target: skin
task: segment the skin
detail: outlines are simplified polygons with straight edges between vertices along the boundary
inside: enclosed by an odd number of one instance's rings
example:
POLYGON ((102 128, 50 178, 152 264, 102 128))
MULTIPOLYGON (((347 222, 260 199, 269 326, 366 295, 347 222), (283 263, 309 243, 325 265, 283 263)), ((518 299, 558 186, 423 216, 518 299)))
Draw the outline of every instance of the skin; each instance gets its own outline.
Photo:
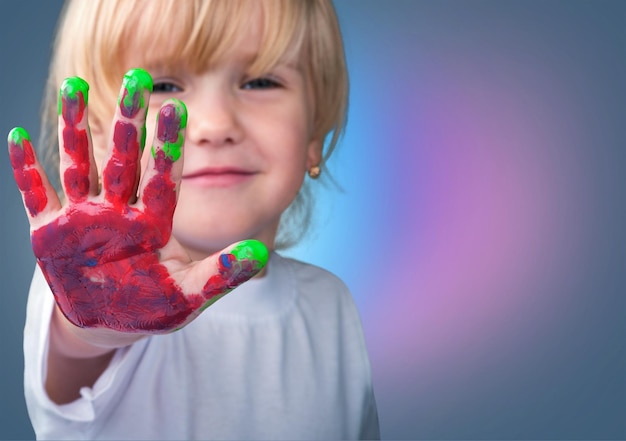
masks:
POLYGON ((162 261, 161 251, 170 244, 172 217, 176 206, 177 186, 187 113, 185 105, 179 100, 167 100, 160 108, 150 167, 136 203, 132 203, 145 122, 147 98, 152 88, 151 78, 144 70, 136 69, 128 72, 123 82, 108 160, 104 167, 102 194, 93 194, 90 169, 94 168, 86 119, 88 85, 78 77, 65 80, 60 91, 60 121, 65 164, 62 171, 63 183, 70 203, 62 207, 47 184, 41 179, 42 171, 33 152, 27 133, 22 129, 14 129, 9 136, 9 151, 17 182, 31 218, 33 251, 55 297, 59 309, 72 324, 81 328, 103 328, 126 333, 161 333, 181 328, 200 311, 260 271, 267 260, 267 248, 255 241, 242 242, 214 259, 214 265, 201 289, 184 290, 177 275, 172 273, 172 265, 162 261))
MULTIPOLYGON (((68 133, 68 150, 61 137, 61 173, 64 190, 72 194, 63 205, 50 185, 22 128, 13 130, 9 137, 9 149, 14 172, 25 203, 38 260, 42 262, 58 303, 51 320, 46 390, 51 400, 60 404, 76 400, 82 387, 91 387, 108 365, 114 349, 129 345, 149 334, 171 332, 191 322, 204 308, 263 267, 267 259, 265 244, 272 249, 280 216, 297 194, 307 169, 321 161, 322 141, 313 136, 314 105, 309 81, 298 59, 283 60, 261 77, 249 77, 247 69, 258 50, 260 27, 259 20, 224 61, 205 72, 193 73, 181 67, 147 66, 157 80, 151 100, 149 86, 140 78, 124 82, 110 131, 97 125, 91 131, 87 123, 87 94, 61 90, 59 134, 68 133), (156 133, 151 149, 138 160, 147 133, 156 133), (177 100, 185 100, 190 116, 186 126, 177 100), (144 285, 147 271, 161 282, 144 285), (129 305, 145 315, 141 318, 126 313, 129 305), (96 164, 104 164, 100 191, 96 164), (228 245, 246 238, 257 240, 228 245), (120 275, 132 284, 119 283, 120 275), (66 250, 65 259, 54 254, 66 250), (95 301, 100 309, 85 305, 95 301), (76 308, 81 313, 71 319, 76 308), (132 229, 141 226, 141 234, 132 229)), ((141 60, 129 60, 128 66, 141 65, 141 60)), ((130 52, 140 54, 143 48, 131 48, 130 52)))
POLYGON ((65 191, 71 202, 83 201, 88 195, 90 188, 90 162, 88 145, 89 141, 89 135, 87 130, 76 125, 83 120, 87 103, 89 86, 85 81, 76 77, 65 79, 60 91, 58 111, 65 124, 60 132, 63 140, 62 144, 66 154, 71 158, 71 164, 66 167, 63 177, 65 191))
POLYGON ((23 128, 16 128, 11 131, 8 138, 8 142, 10 159, 14 172, 14 177, 18 186, 22 192, 25 207, 28 213, 32 217, 36 216, 47 206, 47 196, 39 170, 35 166, 36 160, 33 148, 28 134, 23 128))
MULTIPOLYGON (((189 119, 185 134, 184 163, 178 201, 173 220, 173 235, 194 260, 200 260, 243 238, 255 238, 272 249, 281 215, 297 195, 309 168, 321 162, 322 141, 315 136, 315 106, 311 84, 302 61, 295 54, 282 60, 265 72, 252 76, 248 69, 259 49, 262 28, 259 20, 253 21, 239 43, 232 47, 226 57, 206 71, 197 72, 180 65, 169 65, 158 60, 145 66, 154 77, 154 90, 148 106, 147 133, 154 133, 156 116, 162 103, 171 98, 183 100, 188 108, 189 119)), ((128 52, 135 55, 126 60, 129 66, 144 65, 141 47, 130 47, 128 52)), ((108 128, 94 127, 94 146, 106 146, 108 128)), ((106 161, 106 151, 95 149, 97 162, 106 161)), ((151 155, 143 154, 142 167, 146 167, 151 155)))

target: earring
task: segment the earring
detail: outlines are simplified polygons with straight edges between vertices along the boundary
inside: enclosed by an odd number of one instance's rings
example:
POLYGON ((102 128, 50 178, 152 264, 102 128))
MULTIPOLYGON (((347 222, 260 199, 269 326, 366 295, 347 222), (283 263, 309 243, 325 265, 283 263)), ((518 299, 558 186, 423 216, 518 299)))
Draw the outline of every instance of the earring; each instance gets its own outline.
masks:
POLYGON ((318 165, 311 167, 308 171, 309 177, 313 179, 317 179, 320 175, 321 173, 321 169, 318 165))

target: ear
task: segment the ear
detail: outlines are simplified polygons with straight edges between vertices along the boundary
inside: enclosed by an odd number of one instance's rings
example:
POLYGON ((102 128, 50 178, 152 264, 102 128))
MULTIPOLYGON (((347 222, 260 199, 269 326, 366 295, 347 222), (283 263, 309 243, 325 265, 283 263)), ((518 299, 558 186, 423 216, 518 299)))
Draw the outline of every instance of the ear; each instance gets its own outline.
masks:
POLYGON ((308 145, 307 149, 307 153, 306 170, 308 170, 312 167, 319 166, 322 160, 323 145, 323 141, 316 139, 312 139, 308 145))

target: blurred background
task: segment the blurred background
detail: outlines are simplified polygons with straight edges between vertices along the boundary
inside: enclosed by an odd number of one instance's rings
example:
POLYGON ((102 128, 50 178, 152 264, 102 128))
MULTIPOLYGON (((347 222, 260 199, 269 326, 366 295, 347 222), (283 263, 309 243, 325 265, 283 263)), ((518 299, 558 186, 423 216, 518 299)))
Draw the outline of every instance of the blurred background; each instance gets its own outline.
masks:
MULTIPOLYGON (((626 430, 626 81, 626 2, 603 0, 393 0, 337 0, 351 75, 351 104, 347 134, 330 162, 330 169, 343 190, 322 187, 315 229, 309 239, 286 254, 328 268, 347 281, 361 313, 370 354, 383 436, 388 439, 626 439, 626 430)), ((6 156, 0 156, 1 238, 0 269, 4 287, 0 295, 0 439, 33 439, 25 408, 22 389, 22 334, 26 297, 34 262, 29 244, 28 225, 6 156)), ((60 1, 0 0, 4 21, 0 29, 0 133, 22 124, 37 139, 39 108, 60 1)))

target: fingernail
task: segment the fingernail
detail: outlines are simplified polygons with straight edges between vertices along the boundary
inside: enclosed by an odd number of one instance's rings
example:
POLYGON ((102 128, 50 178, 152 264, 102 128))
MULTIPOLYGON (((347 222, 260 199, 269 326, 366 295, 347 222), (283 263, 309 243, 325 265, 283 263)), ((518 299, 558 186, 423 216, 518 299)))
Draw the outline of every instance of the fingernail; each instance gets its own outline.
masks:
POLYGON ((229 251, 229 254, 235 257, 238 262, 247 261, 252 263, 254 269, 262 269, 266 264, 269 257, 269 253, 267 247, 262 242, 255 240, 245 240, 236 245, 234 248, 229 251))
POLYGON ((148 72, 143 69, 138 68, 127 71, 123 79, 122 88, 118 102, 122 115, 128 118, 134 117, 146 105, 144 95, 144 91, 152 92, 153 88, 153 83, 152 78, 148 72))
POLYGON ((269 257, 269 253, 267 247, 262 243, 256 240, 246 240, 239 243, 228 252, 221 254, 218 261, 218 268, 219 274, 210 278, 203 290, 203 294, 209 301, 201 308, 204 309, 225 294, 256 275, 265 267, 269 257))
POLYGON ((79 77, 71 77, 64 80, 60 88, 58 104, 58 114, 63 116, 66 123, 73 124, 81 120, 85 108, 88 102, 88 96, 89 86, 86 81, 79 77))
MULTIPOLYGON (((162 149, 166 157, 176 162, 181 156, 184 138, 181 132, 187 126, 187 110, 185 105, 182 101, 175 99, 171 99, 161 107, 158 115, 157 126, 157 138, 164 143, 162 149)), ((153 155, 157 154, 153 149, 153 155)))
POLYGON ((8 139, 9 144, 18 145, 23 148, 23 140, 30 141, 30 137, 27 131, 21 127, 15 127, 9 132, 8 139))
POLYGON ((10 159, 13 169, 20 169, 26 166, 33 165, 35 161, 34 154, 30 141, 30 137, 27 131, 20 127, 15 127, 9 132, 8 139, 10 159))

